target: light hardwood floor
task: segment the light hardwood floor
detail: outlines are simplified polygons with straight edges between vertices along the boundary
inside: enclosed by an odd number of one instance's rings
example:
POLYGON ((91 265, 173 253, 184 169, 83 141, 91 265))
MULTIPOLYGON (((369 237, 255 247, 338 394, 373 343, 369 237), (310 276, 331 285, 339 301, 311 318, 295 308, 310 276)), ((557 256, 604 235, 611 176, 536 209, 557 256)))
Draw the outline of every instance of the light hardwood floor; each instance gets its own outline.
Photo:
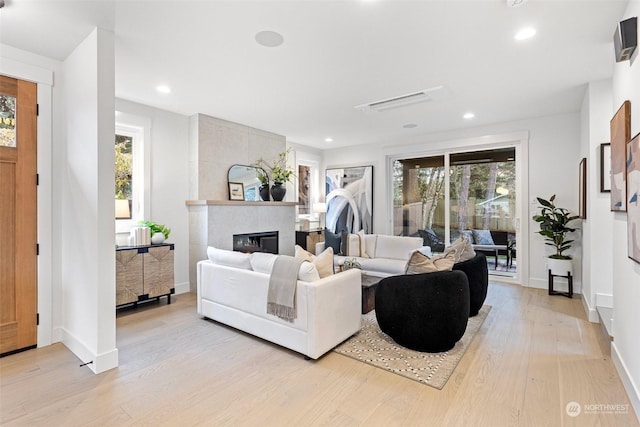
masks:
POLYGON ((78 366, 81 362, 60 343, 0 359, 0 425, 92 426, 107 425, 226 426, 554 426, 639 426, 609 355, 608 344, 598 325, 587 322, 579 298, 549 297, 545 291, 492 282, 486 302, 494 307, 443 390, 438 390, 330 352, 318 361, 307 361, 297 354, 196 315, 194 294, 174 295, 172 305, 161 303, 120 314, 117 319, 117 342, 120 358, 120 368, 98 375, 78 366), (608 414, 601 410, 569 417, 564 408, 572 400, 583 405, 628 405, 626 413, 608 414))

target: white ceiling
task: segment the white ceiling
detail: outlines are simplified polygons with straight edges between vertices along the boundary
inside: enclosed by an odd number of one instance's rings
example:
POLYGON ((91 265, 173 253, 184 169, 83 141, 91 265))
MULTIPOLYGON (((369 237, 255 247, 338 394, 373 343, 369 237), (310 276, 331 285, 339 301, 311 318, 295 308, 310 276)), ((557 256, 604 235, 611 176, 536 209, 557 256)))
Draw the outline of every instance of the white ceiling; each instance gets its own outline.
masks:
POLYGON ((560 113, 577 112, 580 107, 587 82, 611 77, 614 64, 612 36, 628 0, 532 0, 516 8, 508 7, 504 0, 446 1, 230 1, 151 0, 141 1, 108 1, 6 0, 6 6, 0 10, 0 43, 63 61, 95 25, 115 31, 117 97, 188 115, 202 113, 284 135, 291 141, 320 148, 382 142, 393 144, 421 134, 560 113), (450 93, 450 98, 378 113, 364 114, 353 106, 410 93, 444 84, 450 93), (284 36, 284 44, 273 49, 257 45, 254 35, 264 30, 276 31, 284 36), (512 36, 525 25, 538 29, 535 38, 517 43, 512 36), (172 93, 163 95, 154 90, 161 83, 171 87, 172 93), (462 115, 471 110, 477 115, 473 120, 463 120, 462 115), (409 123, 418 125, 410 130, 402 127, 409 123), (333 143, 323 141, 332 136, 333 143))

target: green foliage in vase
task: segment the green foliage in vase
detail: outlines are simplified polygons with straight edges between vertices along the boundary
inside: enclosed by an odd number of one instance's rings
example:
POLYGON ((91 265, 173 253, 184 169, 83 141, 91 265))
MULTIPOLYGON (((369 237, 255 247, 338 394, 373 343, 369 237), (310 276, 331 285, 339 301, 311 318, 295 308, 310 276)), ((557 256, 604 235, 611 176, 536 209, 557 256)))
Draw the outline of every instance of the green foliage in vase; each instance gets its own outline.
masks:
POLYGON ((171 229, 166 227, 165 225, 160 224, 150 221, 139 221, 139 225, 146 226, 144 227, 149 227, 151 231, 151 235, 152 235, 158 232, 163 233, 165 237, 165 239, 168 239, 169 235, 170 235, 171 229))
POLYGON ((360 263, 354 258, 347 258, 344 260, 343 269, 344 271, 354 268, 360 269, 362 268, 360 263))
MULTIPOLYGON (((285 151, 279 153, 277 158, 271 164, 262 158, 255 162, 255 166, 260 167, 266 170, 271 179, 275 183, 288 183, 293 175, 293 171, 287 164, 288 158, 291 148, 290 148, 285 151)), ((259 172, 258 177, 263 184, 269 183, 267 179, 265 183, 259 172)))

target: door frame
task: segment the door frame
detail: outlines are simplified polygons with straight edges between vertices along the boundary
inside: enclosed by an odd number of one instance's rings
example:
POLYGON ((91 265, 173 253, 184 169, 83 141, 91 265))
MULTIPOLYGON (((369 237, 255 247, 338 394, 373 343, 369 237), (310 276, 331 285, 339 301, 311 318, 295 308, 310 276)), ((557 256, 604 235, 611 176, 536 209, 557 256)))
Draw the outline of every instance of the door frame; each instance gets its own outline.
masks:
MULTIPOLYGON (((509 147, 514 147, 516 151, 516 203, 515 226, 518 245, 518 265, 515 278, 496 276, 492 276, 491 280, 518 284, 526 286, 529 275, 529 222, 528 218, 529 210, 529 189, 528 153, 529 131, 516 132, 442 141, 425 144, 420 147, 398 147, 393 154, 386 154, 386 189, 387 228, 386 233, 390 235, 393 231, 393 186, 392 182, 393 172, 393 161, 404 158, 438 156, 445 155, 445 171, 449 166, 449 154, 470 151, 486 150, 509 147)), ((446 173, 445 184, 445 194, 449 194, 449 175, 446 173)), ((445 211, 449 211, 449 198, 445 196, 445 211)), ((450 218, 446 214, 445 219, 448 228, 450 218)))
POLYGON ((37 189, 37 239, 39 246, 39 255, 37 259, 37 303, 39 318, 39 323, 37 327, 37 347, 43 347, 62 340, 61 332, 54 333, 54 316, 60 316, 60 310, 55 310, 53 304, 53 287, 55 282, 53 275, 53 254, 54 224, 52 204, 52 182, 53 178, 52 165, 55 160, 52 148, 52 119, 53 83, 54 71, 3 57, 0 63, 0 74, 18 79, 36 83, 39 112, 37 119, 37 172, 39 176, 39 185, 37 189))

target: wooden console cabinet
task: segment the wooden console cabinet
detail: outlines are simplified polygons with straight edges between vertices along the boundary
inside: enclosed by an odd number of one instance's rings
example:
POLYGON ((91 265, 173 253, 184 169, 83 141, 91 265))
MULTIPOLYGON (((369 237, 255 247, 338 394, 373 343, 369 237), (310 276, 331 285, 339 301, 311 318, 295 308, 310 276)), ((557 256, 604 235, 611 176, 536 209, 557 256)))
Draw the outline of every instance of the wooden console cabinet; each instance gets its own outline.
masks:
POLYGON ((157 299, 163 296, 167 296, 168 305, 171 303, 171 295, 175 293, 174 276, 174 244, 161 244, 148 246, 122 247, 116 248, 116 306, 132 304, 151 299, 157 299))

